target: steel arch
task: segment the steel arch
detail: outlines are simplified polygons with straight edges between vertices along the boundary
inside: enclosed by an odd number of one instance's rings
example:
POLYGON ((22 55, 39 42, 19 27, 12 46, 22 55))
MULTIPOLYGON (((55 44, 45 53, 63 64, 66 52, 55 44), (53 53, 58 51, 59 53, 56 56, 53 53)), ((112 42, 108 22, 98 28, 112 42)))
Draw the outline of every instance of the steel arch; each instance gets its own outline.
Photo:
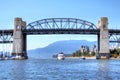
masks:
POLYGON ((98 28, 92 23, 91 22, 79 19, 71 18, 46 18, 48 19, 44 19, 40 20, 30 23, 26 26, 26 30, 34 30, 49 29, 93 29, 94 30, 98 28))

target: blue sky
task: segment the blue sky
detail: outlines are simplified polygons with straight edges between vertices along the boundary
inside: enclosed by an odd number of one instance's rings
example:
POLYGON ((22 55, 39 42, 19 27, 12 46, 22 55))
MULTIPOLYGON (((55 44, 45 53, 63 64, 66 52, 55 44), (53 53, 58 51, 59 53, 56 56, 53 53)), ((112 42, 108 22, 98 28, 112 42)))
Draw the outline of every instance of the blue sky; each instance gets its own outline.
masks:
MULTIPOLYGON (((100 17, 104 16, 108 17, 109 21, 109 28, 119 29, 120 27, 120 0, 0 0, 0 29, 9 29, 14 28, 14 19, 15 17, 19 17, 23 18, 23 20, 27 22, 27 24, 34 21, 43 19, 48 18, 69 18, 77 18, 85 20, 92 22, 96 25, 97 25, 97 23, 100 18, 100 17)), ((47 46, 49 44, 56 41, 63 40, 79 40, 84 39, 92 41, 97 40, 96 36, 92 36, 88 35, 87 36, 79 35, 38 35, 34 36, 28 36, 28 41, 27 45, 28 49, 33 49, 35 48, 47 46)))

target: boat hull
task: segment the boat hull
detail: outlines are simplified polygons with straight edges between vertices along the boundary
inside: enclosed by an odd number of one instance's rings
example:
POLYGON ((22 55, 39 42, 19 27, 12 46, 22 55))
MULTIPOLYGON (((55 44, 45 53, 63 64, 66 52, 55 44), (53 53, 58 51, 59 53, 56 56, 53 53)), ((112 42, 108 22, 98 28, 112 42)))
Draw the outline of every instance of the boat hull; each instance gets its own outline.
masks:
POLYGON ((62 57, 57 57, 58 60, 64 60, 66 58, 62 57))

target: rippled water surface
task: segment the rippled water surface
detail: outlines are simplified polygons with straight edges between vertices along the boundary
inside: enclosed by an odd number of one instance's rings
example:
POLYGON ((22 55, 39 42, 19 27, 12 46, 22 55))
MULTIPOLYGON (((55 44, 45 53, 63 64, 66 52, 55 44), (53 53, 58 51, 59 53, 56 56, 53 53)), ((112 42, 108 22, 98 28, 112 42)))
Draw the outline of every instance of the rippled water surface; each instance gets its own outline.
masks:
POLYGON ((87 59, 89 60, 73 59, 68 59, 61 61, 54 59, 29 59, 27 60, 14 60, 0 61, 0 80, 120 80, 120 60, 95 60, 87 59))

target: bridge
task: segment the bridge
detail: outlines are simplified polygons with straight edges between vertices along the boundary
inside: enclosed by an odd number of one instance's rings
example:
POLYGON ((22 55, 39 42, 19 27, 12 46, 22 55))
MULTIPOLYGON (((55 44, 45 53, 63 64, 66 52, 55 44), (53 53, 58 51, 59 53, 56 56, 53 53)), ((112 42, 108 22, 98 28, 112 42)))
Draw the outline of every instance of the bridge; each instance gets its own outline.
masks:
POLYGON ((98 27, 94 24, 88 21, 83 20, 79 19, 71 18, 52 18, 44 19, 32 22, 27 25, 26 26, 26 22, 21 19, 23 18, 15 18, 14 23, 14 30, 0 30, 0 43, 13 43, 13 47, 12 54, 14 56, 18 54, 19 55, 25 59, 27 59, 28 58, 27 53, 26 45, 27 37, 25 36, 30 35, 34 35, 51 34, 82 34, 93 35, 97 35, 98 39, 98 49, 100 56, 100 58, 104 57, 109 58, 109 42, 120 42, 120 38, 116 37, 114 37, 114 40, 110 41, 108 40, 115 35, 120 35, 120 30, 112 29, 108 29, 108 21, 107 17, 102 17, 98 22, 98 27))

